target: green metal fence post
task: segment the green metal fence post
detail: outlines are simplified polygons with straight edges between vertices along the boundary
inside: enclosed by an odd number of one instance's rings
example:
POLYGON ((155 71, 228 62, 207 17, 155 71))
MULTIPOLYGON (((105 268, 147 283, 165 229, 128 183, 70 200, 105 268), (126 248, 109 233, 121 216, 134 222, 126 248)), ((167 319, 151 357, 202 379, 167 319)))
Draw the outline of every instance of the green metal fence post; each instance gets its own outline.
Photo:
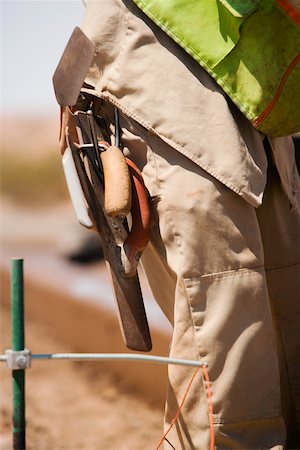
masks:
MULTIPOLYGON (((12 351, 19 351, 24 350, 25 346, 24 325, 24 292, 23 269, 23 259, 15 258, 11 262, 11 295, 12 317, 12 351)), ((22 450, 26 448, 25 437, 25 370, 12 370, 13 402, 13 450, 22 450)))

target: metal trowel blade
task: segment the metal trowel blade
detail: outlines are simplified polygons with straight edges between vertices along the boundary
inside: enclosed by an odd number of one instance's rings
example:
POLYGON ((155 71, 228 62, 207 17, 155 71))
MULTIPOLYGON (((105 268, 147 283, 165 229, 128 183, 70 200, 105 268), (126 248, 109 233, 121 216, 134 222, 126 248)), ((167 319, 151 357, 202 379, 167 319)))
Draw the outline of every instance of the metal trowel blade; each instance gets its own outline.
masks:
POLYGON ((57 67, 53 76, 53 84, 57 102, 62 106, 72 106, 76 104, 80 91, 89 68, 92 62, 95 51, 95 46, 88 38, 79 27, 76 27, 73 32, 69 40, 57 67))

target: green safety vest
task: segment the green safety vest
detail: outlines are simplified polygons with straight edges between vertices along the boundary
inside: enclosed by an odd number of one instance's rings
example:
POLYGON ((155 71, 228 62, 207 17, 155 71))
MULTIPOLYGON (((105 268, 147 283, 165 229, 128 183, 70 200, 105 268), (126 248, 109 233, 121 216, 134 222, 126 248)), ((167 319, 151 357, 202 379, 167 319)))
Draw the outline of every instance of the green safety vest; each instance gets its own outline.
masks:
POLYGON ((134 0, 137 6, 189 54, 210 74, 257 129, 268 136, 283 136, 300 132, 300 0, 134 0))

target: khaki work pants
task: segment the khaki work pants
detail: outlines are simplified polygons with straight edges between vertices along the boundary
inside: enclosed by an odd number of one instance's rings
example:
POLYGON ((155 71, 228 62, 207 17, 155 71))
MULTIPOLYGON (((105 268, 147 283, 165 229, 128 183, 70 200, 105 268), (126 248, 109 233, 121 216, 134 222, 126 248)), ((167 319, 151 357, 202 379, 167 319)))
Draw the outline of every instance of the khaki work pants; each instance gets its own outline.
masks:
POLYGON ((263 203, 257 210, 247 202, 192 162, 132 120, 122 116, 124 143, 131 150, 131 157, 140 168, 151 196, 153 221, 151 241, 143 256, 143 264, 155 298, 174 327, 170 356, 207 361, 208 381, 202 371, 195 373, 195 369, 170 365, 168 396, 166 406, 165 427, 167 431, 178 410, 190 382, 190 386, 178 418, 164 440, 164 449, 212 449, 212 439, 216 449, 266 449, 299 448, 295 423, 298 413, 298 433, 300 406, 300 336, 300 222, 299 211, 290 208, 269 153, 268 181, 263 203))
POLYGON ((130 149, 132 159, 141 169, 151 197, 153 220, 151 241, 143 257, 143 264, 156 300, 174 327, 170 352, 172 356, 207 361, 207 370, 169 366, 169 388, 166 406, 165 427, 167 432, 181 406, 178 417, 164 440, 165 449, 208 450, 214 445, 216 449, 265 449, 300 448, 300 444, 294 434, 294 420, 300 413, 299 332, 300 326, 300 222, 291 149, 273 152, 281 175, 280 181, 270 158, 268 164, 268 182, 265 190, 267 163, 260 135, 236 109, 208 74, 191 58, 140 12, 131 0, 89 0, 82 28, 98 49, 85 82, 93 87, 91 94, 104 100, 103 115, 113 125, 114 117, 107 104, 114 104, 122 111, 121 122, 124 133, 122 143, 130 149), (286 193, 293 204, 291 209, 286 193))

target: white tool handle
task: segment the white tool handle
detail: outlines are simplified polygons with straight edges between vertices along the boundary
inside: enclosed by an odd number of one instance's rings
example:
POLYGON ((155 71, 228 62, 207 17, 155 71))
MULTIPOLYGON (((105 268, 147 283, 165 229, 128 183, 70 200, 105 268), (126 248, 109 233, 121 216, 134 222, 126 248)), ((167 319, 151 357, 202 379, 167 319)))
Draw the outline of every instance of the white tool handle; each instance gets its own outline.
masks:
POLYGON ((62 160, 63 167, 66 180, 71 200, 79 223, 87 228, 92 228, 93 225, 88 213, 88 208, 76 169, 71 149, 67 147, 63 155, 62 160))

